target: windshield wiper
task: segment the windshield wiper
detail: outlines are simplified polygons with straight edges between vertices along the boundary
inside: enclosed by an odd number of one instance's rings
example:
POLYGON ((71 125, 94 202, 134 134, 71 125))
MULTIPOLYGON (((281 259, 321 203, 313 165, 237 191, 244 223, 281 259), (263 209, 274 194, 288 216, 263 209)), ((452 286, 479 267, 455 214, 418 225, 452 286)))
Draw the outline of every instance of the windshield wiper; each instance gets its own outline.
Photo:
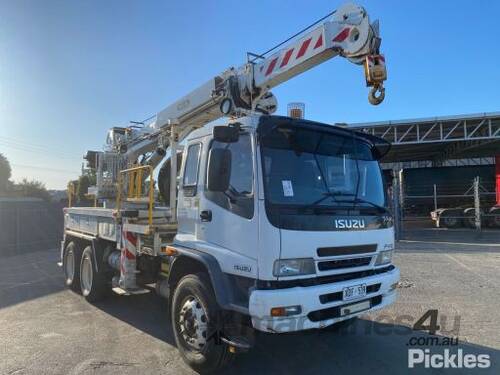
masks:
POLYGON ((343 202, 336 199, 336 198, 339 194, 335 192, 329 191, 331 192, 326 192, 322 193, 324 196, 317 200, 309 204, 307 204, 301 207, 301 209, 308 209, 313 208, 317 206, 328 198, 333 198, 335 203, 339 202, 343 202))

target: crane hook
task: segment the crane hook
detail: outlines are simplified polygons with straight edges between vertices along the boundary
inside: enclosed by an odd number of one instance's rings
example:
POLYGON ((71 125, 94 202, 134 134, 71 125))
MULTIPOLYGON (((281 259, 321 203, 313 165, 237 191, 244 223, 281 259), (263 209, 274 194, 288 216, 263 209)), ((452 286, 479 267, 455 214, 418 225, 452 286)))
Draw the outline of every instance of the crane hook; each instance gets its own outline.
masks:
POLYGON ((374 85, 371 89, 368 96, 368 101, 369 99, 370 104, 375 105, 382 103, 385 97, 385 89, 382 84, 381 82, 380 84, 374 85))

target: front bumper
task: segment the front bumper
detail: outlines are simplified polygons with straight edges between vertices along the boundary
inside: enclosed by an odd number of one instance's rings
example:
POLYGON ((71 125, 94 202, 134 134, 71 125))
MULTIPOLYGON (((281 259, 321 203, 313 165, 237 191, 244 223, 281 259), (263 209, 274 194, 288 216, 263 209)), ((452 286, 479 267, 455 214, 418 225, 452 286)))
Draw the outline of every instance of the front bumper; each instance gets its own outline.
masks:
POLYGON ((399 281, 400 273, 398 267, 388 272, 367 277, 321 285, 306 287, 296 287, 284 289, 262 290, 255 290, 250 294, 249 310, 253 326, 257 330, 276 333, 297 331, 316 328, 322 328, 367 312, 383 308, 395 302, 397 292, 392 286, 399 281), (358 300, 342 301, 342 300, 326 303, 321 303, 320 296, 329 295, 342 292, 345 287, 353 286, 359 284, 374 285, 381 284, 377 291, 369 293, 358 300), (348 315, 338 316, 338 307, 365 300, 370 300, 370 309, 348 315), (294 306, 299 304, 302 310, 301 314, 288 317, 273 317, 269 315, 272 307, 294 306))

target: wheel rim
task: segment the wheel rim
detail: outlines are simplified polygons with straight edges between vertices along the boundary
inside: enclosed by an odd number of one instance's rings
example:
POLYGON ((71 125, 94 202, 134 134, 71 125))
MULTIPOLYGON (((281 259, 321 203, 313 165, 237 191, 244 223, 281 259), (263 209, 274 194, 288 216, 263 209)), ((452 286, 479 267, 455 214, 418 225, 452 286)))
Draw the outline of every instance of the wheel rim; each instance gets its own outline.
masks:
POLYGON ((493 223, 496 227, 500 227, 500 215, 496 215, 493 219, 493 223))
POLYGON ((455 226, 457 223, 457 219, 453 218, 446 218, 445 220, 445 224, 449 226, 455 226))
POLYGON ((72 250, 70 250, 66 252, 65 261, 65 266, 64 270, 65 270, 66 279, 71 282, 74 278, 75 269, 74 258, 74 254, 72 250))
POLYGON ((183 340, 187 345, 196 350, 200 350, 206 345, 208 315, 200 301, 193 295, 186 297, 181 305, 178 318, 179 331, 183 340))
POLYGON ((92 287, 93 276, 92 265, 90 257, 88 254, 85 254, 82 260, 81 279, 82 288, 84 293, 87 294, 89 293, 92 287))

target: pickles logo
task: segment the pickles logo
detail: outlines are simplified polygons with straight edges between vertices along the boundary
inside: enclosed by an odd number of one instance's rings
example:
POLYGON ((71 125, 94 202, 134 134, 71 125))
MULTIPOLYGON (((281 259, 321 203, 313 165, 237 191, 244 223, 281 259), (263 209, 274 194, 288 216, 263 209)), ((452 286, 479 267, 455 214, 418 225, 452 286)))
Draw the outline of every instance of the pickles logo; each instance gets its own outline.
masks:
POLYGON ((421 349, 413 348, 408 350, 408 368, 414 368, 418 365, 421 365, 425 368, 489 368, 491 364, 489 354, 464 354, 462 349, 458 349, 456 353, 453 352, 449 349, 444 349, 443 354, 437 353, 431 353, 429 349, 421 349))

